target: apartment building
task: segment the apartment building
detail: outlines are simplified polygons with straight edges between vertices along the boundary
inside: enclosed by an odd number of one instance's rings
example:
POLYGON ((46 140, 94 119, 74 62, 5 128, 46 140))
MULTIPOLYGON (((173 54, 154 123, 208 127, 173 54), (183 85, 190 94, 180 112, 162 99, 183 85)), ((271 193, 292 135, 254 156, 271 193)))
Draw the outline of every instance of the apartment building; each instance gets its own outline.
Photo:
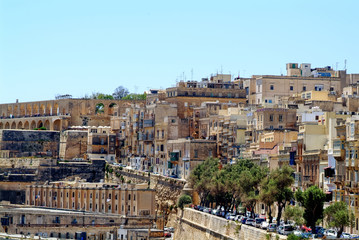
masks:
POLYGON ((346 83, 346 71, 333 71, 330 67, 311 69, 309 64, 302 64, 299 69, 297 63, 287 63, 287 76, 265 75, 254 75, 251 80, 249 87, 249 104, 265 105, 266 104, 281 104, 282 102, 281 98, 307 91, 321 91, 325 90, 334 95, 338 95, 341 94, 342 90, 346 83))

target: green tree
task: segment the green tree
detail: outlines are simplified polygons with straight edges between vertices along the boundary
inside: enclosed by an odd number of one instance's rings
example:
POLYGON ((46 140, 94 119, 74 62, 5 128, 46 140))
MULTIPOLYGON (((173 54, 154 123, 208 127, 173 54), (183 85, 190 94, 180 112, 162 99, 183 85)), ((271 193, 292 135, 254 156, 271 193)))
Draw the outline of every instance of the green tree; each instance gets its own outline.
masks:
POLYGON ((218 164, 219 160, 215 158, 209 158, 201 164, 197 165, 191 172, 191 174, 189 180, 193 187, 198 193, 201 200, 201 204, 204 204, 209 196, 211 191, 212 178, 215 174, 215 173, 219 171, 219 166, 218 164))
POLYGON ((263 178, 265 178, 268 174, 268 169, 255 164, 251 165, 249 169, 244 165, 248 163, 242 162, 243 168, 239 176, 238 182, 239 186, 241 200, 247 208, 251 208, 252 216, 254 216, 254 211, 257 201, 258 203, 259 197, 259 190, 260 184, 263 178))
POLYGON ((127 96, 129 93, 128 89, 123 87, 124 86, 120 86, 115 89, 113 94, 112 95, 114 99, 122 99, 122 98, 127 96))
POLYGON ((129 94, 121 98, 121 99, 126 100, 146 100, 146 95, 147 97, 146 93, 142 94, 130 93, 132 94, 129 94))
POLYGON ((316 186, 312 186, 304 191, 298 190, 295 195, 295 198, 301 203, 304 208, 304 215, 303 215, 306 222, 307 226, 311 227, 311 228, 313 232, 314 233, 317 220, 323 218, 323 208, 326 197, 323 191, 316 186))
POLYGON ((264 178, 261 183, 261 189, 259 197, 260 201, 264 203, 267 207, 268 209, 268 213, 269 221, 271 224, 273 219, 272 212, 272 205, 274 204, 275 200, 272 193, 276 191, 276 185, 273 179, 272 180, 269 176, 265 178, 264 178))
POLYGON ((106 94, 98 92, 93 92, 91 96, 89 97, 92 99, 108 99, 112 100, 115 98, 110 94, 106 94))
POLYGON ((178 207, 182 209, 183 211, 184 206, 188 204, 192 203, 192 199, 189 195, 183 194, 183 196, 182 194, 178 200, 178 207))
POLYGON ((293 193, 290 187, 294 183, 294 179, 292 175, 294 170, 293 170, 290 166, 286 165, 282 167, 275 170, 271 172, 270 177, 273 181, 275 185, 275 190, 273 191, 273 195, 276 201, 278 206, 277 221, 280 222, 282 211, 285 207, 288 201, 289 202, 293 197, 293 193))
POLYGON ((296 206, 292 206, 290 205, 286 207, 284 211, 284 221, 292 220, 293 221, 298 225, 300 226, 304 224, 304 217, 303 219, 304 210, 302 207, 296 206))
POLYGON ((348 205, 344 202, 335 202, 332 204, 324 210, 324 213, 325 219, 329 227, 334 227, 338 229, 337 234, 337 238, 341 238, 340 237, 344 229, 344 227, 348 226, 352 227, 354 224, 355 218, 353 212, 349 210, 348 205))

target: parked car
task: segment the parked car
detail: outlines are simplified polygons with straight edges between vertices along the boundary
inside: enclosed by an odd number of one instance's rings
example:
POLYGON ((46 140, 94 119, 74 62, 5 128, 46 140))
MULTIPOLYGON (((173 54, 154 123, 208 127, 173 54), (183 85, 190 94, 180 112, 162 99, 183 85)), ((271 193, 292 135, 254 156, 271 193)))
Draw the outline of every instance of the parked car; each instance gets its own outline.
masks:
POLYGON ((312 233, 310 232, 304 232, 299 236, 303 239, 310 239, 314 238, 312 233))
POLYGON ((294 230, 293 233, 295 236, 302 236, 303 232, 299 230, 294 230))
POLYGON ((288 235, 294 232, 294 230, 293 226, 288 224, 284 224, 284 225, 279 226, 277 231, 279 232, 277 233, 284 235, 288 235))
POLYGON ((213 215, 217 215, 217 211, 218 212, 220 211, 217 209, 212 209, 211 214, 213 215))
POLYGON ((173 235, 169 232, 164 232, 164 237, 166 237, 167 238, 172 236, 173 235))
POLYGON ((237 216, 233 213, 227 213, 226 215, 226 219, 229 220, 235 220, 233 219, 237 216))
POLYGON ((256 221, 252 218, 247 218, 247 220, 245 222, 246 225, 252 225, 253 227, 253 223, 256 221))
POLYGON ((243 216, 242 216, 240 220, 242 224, 245 224, 247 219, 247 217, 243 216))
POLYGON ((347 239, 351 238, 351 235, 348 233, 343 232, 341 235, 341 238, 347 239))
POLYGON ((260 228, 267 230, 266 229, 268 228, 269 224, 267 221, 263 221, 260 226, 260 228))
POLYGON ((327 229, 324 233, 324 235, 328 237, 328 236, 331 237, 336 237, 337 236, 337 232, 335 230, 331 229, 327 229))
POLYGON ((267 228, 267 231, 270 232, 275 232, 277 229, 277 224, 275 223, 270 223, 267 228))
POLYGON ((172 232, 173 233, 174 232, 174 228, 172 227, 165 227, 164 230, 166 232, 172 232))
POLYGON ((351 239, 358 239, 359 237, 359 235, 357 234, 351 234, 351 239))
POLYGON ((203 209, 203 212, 206 213, 211 213, 211 209, 206 207, 206 208, 203 209))
POLYGON ((240 220, 242 216, 240 215, 236 215, 234 219, 234 221, 240 221, 240 220))
POLYGON ((255 221, 254 226, 258 228, 260 227, 262 222, 265 222, 265 219, 263 218, 256 218, 255 221))

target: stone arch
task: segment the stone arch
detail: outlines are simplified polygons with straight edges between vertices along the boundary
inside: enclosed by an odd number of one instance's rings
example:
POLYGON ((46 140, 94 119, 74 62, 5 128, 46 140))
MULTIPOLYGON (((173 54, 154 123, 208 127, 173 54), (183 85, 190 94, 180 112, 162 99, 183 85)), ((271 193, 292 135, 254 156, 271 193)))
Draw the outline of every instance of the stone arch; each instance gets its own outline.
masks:
POLYGON ((50 124, 49 120, 46 120, 44 123, 44 128, 45 126, 46 130, 50 130, 50 124))
POLYGON ((59 107, 57 103, 55 103, 53 107, 52 114, 53 115, 59 115, 60 111, 59 107))
POLYGON ((58 131, 62 130, 61 129, 61 121, 62 120, 58 119, 54 121, 53 124, 53 130, 58 131))
POLYGON ((39 120, 37 124, 37 128, 40 128, 44 126, 43 122, 40 120, 39 120))
POLYGON ((33 108, 32 115, 39 115, 39 107, 36 103, 34 106, 33 104, 33 108))
POLYGON ((16 122, 14 120, 11 125, 11 129, 16 129, 16 122))
POLYGON ((108 109, 108 113, 109 115, 113 115, 114 114, 114 110, 117 105, 116 103, 110 103, 108 109))
POLYGON ((20 111, 19 115, 22 117, 25 116, 25 106, 26 105, 22 104, 20 106, 20 111))
POLYGON ((10 123, 8 122, 6 122, 4 129, 10 129, 10 123))
POLYGON ((28 116, 32 116, 32 108, 31 104, 27 104, 26 107, 26 114, 24 115, 28 116))
POLYGON ((36 124, 35 120, 34 120, 31 122, 30 129, 34 130, 32 129, 35 129, 37 127, 36 124))
POLYGON ((45 105, 43 104, 40 105, 40 110, 39 114, 41 115, 45 115, 46 112, 45 105))
POLYGON ((29 122, 27 120, 24 125, 24 129, 29 129, 30 125, 29 127, 29 122))
POLYGON ((2 122, 0 122, 0 129, 3 129, 4 126, 2 122))
POLYGON ((101 103, 96 104, 95 109, 95 114, 104 114, 105 110, 105 106, 104 104, 100 102, 101 103))
POLYGON ((50 116, 48 115, 52 115, 52 107, 50 103, 49 102, 46 106, 45 115, 50 116))
POLYGON ((20 121, 17 126, 17 129, 23 129, 23 123, 20 121))

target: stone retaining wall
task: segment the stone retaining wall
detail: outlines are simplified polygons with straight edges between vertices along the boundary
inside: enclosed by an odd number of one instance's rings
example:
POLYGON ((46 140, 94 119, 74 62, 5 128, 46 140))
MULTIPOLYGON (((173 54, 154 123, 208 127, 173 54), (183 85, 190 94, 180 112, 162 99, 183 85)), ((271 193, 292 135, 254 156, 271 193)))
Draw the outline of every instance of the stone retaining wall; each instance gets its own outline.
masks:
POLYGON ((287 238, 286 236, 282 236, 274 233, 267 233, 267 231, 250 226, 240 224, 233 221, 195 210, 193 209, 187 208, 183 210, 185 211, 179 213, 177 217, 177 223, 175 229, 174 239, 177 240, 185 239, 188 240, 197 240, 201 239, 210 240, 232 240, 236 239, 243 240, 283 240, 287 238))

